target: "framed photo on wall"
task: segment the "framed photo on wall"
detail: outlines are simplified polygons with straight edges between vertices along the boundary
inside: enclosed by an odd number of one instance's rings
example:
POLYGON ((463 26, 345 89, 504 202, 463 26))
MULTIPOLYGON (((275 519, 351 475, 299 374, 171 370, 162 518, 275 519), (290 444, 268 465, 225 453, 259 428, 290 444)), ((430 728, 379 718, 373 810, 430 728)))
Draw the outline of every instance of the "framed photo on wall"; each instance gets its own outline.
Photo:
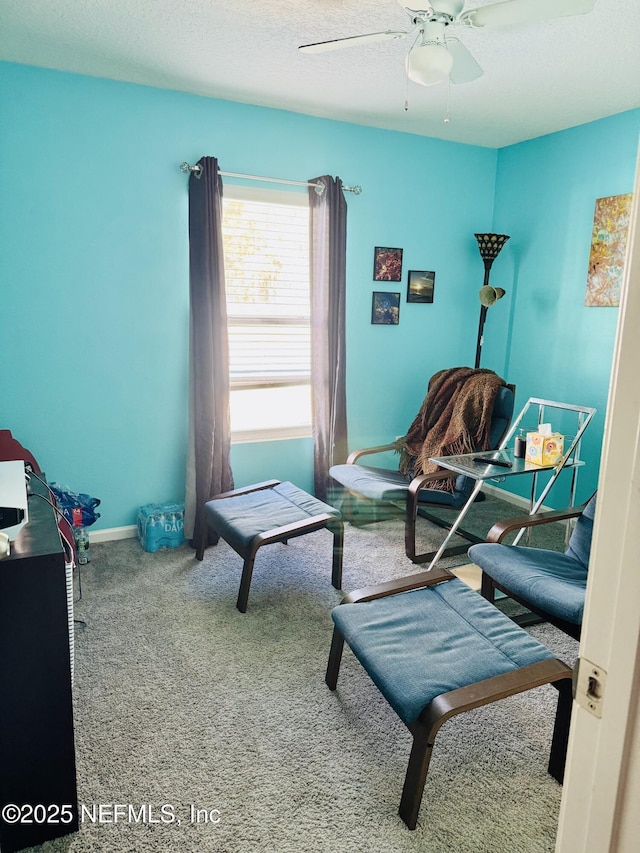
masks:
POLYGON ((371 324, 396 325, 399 323, 400 293, 392 292, 373 292, 372 303, 372 311, 371 324))
POLYGON ((375 247, 374 252, 374 266, 373 277, 374 281, 387 281, 400 282, 402 279, 402 265, 403 249, 399 248, 375 247))
POLYGON ((433 303, 434 299, 435 271, 418 271, 412 270, 408 272, 407 302, 412 303, 433 303))

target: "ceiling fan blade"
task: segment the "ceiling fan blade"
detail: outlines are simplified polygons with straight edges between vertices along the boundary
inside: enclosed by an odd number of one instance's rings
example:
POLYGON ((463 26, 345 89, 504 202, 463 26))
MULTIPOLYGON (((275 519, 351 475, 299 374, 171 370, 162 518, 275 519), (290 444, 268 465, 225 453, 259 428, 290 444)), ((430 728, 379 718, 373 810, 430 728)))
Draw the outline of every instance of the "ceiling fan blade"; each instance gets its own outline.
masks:
POLYGON ((449 76, 453 83, 458 84, 470 82, 478 78, 484 74, 483 70, 479 65, 463 43, 456 38, 447 37, 446 42, 446 47, 452 55, 454 62, 449 76))
POLYGON ((388 31, 374 33, 310 44, 299 46, 298 50, 307 53, 320 53, 356 46, 405 37, 409 33, 402 31, 398 31, 386 30, 388 31))
POLYGON ((405 11, 411 15, 422 14, 430 14, 434 12, 443 12, 455 17, 461 12, 465 4, 465 0, 435 0, 422 3, 421 0, 396 0, 405 11))
POLYGON ((545 0, 506 0, 501 2, 463 12, 459 19, 461 23, 477 28, 503 26, 515 24, 526 24, 542 22, 550 19, 587 13, 591 11, 595 4, 595 0, 545 0))

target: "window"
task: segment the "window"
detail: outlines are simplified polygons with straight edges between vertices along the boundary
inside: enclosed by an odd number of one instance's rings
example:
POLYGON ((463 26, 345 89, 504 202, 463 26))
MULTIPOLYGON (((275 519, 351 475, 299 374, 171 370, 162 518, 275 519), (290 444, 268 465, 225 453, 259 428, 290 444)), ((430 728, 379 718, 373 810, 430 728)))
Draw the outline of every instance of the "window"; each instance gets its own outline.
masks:
POLYGON ((311 435, 309 233, 309 211, 306 193, 266 190, 226 185, 223 200, 223 233, 229 340, 231 429, 233 442, 311 435))

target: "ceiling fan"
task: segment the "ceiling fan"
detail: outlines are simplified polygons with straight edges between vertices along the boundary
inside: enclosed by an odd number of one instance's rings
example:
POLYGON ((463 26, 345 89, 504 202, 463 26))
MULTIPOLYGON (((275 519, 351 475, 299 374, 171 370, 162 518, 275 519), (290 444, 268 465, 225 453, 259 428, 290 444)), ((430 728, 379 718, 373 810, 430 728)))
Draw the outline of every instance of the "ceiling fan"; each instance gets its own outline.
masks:
POLYGON ((449 78, 454 83, 472 82, 483 74, 482 69, 461 41, 448 33, 450 27, 485 28, 536 23, 551 19, 587 13, 593 9, 596 0, 508 0, 465 10, 465 0, 435 0, 424 8, 412 9, 405 5, 406 0, 397 0, 409 17, 413 27, 406 31, 389 30, 299 46, 300 51, 312 54, 413 36, 414 42, 406 57, 406 68, 409 79, 421 85, 429 86, 449 78))

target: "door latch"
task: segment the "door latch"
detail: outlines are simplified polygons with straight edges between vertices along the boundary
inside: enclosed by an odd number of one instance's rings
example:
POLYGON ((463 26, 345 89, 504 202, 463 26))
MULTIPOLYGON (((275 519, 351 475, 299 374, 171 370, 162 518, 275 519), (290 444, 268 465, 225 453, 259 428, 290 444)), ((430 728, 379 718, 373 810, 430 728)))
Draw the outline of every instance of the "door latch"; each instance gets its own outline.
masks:
POLYGON ((605 670, 585 658, 578 658, 574 670, 574 697, 578 704, 596 717, 601 719, 607 674, 605 670))

